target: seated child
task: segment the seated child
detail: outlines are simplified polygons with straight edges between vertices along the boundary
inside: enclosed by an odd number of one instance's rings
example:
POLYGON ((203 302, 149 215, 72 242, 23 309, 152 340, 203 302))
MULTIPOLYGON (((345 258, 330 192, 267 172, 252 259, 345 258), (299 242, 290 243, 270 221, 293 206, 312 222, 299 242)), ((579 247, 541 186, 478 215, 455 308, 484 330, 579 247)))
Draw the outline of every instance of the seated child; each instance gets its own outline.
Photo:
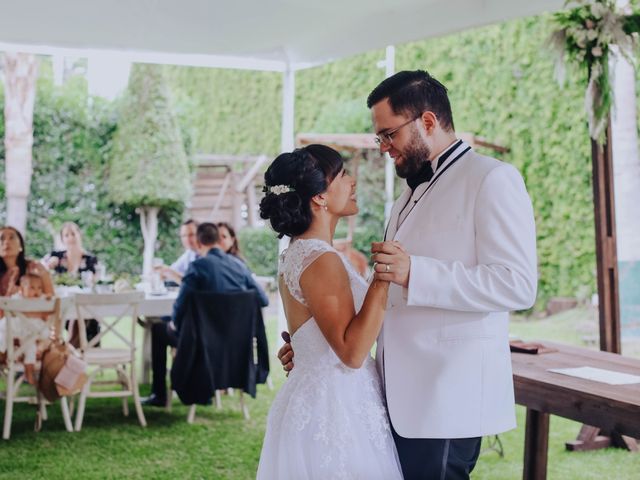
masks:
MULTIPOLYGON (((31 384, 35 384, 36 380, 34 374, 37 348, 36 343, 39 340, 46 340, 49 336, 49 329, 45 322, 49 313, 45 312, 29 313, 28 318, 24 318, 19 324, 12 323, 13 336, 20 339, 24 354, 23 364, 25 371, 25 378, 31 384)), ((20 280, 20 287, 19 292, 16 296, 24 298, 40 298, 43 294, 43 282, 39 275, 31 273, 25 273, 20 280)), ((4 353, 7 347, 6 343, 9 339, 5 340, 6 334, 6 325, 3 318, 0 327, 0 352, 4 353)))

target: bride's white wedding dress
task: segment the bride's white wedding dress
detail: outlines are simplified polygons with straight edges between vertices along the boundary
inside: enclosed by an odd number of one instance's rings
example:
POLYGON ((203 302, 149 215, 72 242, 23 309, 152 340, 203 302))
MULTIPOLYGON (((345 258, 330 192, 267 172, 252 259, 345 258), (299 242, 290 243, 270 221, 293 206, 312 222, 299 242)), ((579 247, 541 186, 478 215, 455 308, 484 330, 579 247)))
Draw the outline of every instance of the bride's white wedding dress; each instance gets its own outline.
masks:
MULTIPOLYGON (((381 385, 373 359, 369 356, 360 369, 352 369, 343 364, 329 345, 314 319, 310 318, 293 335, 291 341, 295 353, 294 368, 275 398, 268 416, 266 432, 257 474, 258 480, 275 480, 382 479, 387 480, 402 479, 382 394, 381 385)), ((292 296, 306 305, 299 283, 300 277, 306 268, 321 255, 327 252, 338 253, 328 243, 315 239, 297 239, 281 256, 279 270, 292 296)), ((349 276, 356 312, 361 308, 368 286, 340 253, 349 276)))

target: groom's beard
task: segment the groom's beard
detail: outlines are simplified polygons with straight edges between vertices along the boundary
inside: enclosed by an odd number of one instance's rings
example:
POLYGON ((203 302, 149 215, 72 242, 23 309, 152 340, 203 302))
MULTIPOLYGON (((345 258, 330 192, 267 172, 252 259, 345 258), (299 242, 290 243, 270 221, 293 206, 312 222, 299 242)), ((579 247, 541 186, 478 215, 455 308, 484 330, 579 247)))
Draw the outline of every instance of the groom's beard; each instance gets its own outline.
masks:
POLYGON ((415 131, 410 143, 405 147, 401 154, 403 158, 403 162, 395 165, 396 174, 401 178, 405 179, 417 175, 427 161, 428 162, 431 155, 431 151, 427 144, 420 137, 417 131, 415 131))

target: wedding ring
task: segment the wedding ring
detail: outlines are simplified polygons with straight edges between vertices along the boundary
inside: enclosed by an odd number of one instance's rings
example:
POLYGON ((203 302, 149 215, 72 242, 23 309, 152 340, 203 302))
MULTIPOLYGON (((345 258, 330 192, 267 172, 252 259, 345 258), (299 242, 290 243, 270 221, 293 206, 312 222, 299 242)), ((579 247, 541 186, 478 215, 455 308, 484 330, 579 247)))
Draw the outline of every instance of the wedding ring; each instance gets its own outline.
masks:
POLYGON ((389 264, 385 264, 385 272, 388 273, 389 273, 391 269, 390 270, 390 266, 389 264))

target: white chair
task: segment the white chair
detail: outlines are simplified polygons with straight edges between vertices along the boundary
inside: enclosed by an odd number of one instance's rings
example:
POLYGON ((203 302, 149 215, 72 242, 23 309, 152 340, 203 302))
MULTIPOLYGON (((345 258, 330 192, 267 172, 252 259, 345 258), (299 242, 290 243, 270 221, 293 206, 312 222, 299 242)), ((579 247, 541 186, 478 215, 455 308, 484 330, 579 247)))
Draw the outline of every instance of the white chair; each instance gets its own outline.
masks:
POLYGON ((123 415, 128 416, 128 397, 132 396, 139 422, 145 428, 146 422, 142 408, 136 373, 136 335, 139 304, 145 295, 139 292, 116 294, 76 294, 75 301, 80 337, 80 348, 83 358, 88 365, 88 380, 80 394, 75 421, 75 431, 81 431, 87 398, 122 398, 123 415), (100 332, 91 341, 87 341, 85 319, 95 318, 100 326, 100 332), (100 382, 96 381, 96 375, 108 369, 115 370, 118 380, 100 382), (116 328, 124 318, 130 319, 130 328, 128 334, 124 334, 116 328), (120 386, 121 389, 91 391, 92 384, 120 386), (115 340, 120 348, 111 348, 106 346, 105 338, 108 334, 108 339, 115 340), (105 346, 98 348, 99 341, 105 346))
MULTIPOLYGON (((6 363, 0 367, 0 375, 5 381, 5 391, 2 395, 5 399, 5 411, 3 433, 3 439, 8 440, 10 436, 13 410, 13 404, 19 402, 35 403, 38 407, 36 421, 36 432, 40 429, 42 420, 46 420, 46 401, 36 388, 36 392, 31 395, 20 395, 19 389, 25 377, 23 364, 21 357, 25 352, 26 345, 36 343, 40 337, 39 332, 25 330, 24 325, 41 320, 32 318, 35 313, 50 312, 43 326, 43 330, 47 329, 52 330, 59 336, 61 330, 60 299, 28 299, 0 297, 0 310, 4 311, 5 318, 4 322, 3 347, 6 351, 6 363), (13 341, 17 338, 20 342, 20 346, 16 347, 13 341)), ((73 431, 66 397, 61 397, 61 408, 66 430, 70 432, 73 431)), ((39 363, 36 363, 35 367, 37 379, 39 363)))

